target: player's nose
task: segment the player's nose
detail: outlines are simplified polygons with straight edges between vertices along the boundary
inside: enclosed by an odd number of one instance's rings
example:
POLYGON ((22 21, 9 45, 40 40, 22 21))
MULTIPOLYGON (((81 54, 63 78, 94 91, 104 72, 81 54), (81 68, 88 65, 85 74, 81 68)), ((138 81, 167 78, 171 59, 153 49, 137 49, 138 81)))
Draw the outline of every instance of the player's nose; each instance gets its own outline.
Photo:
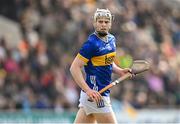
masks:
POLYGON ((101 24, 104 26, 108 25, 104 22, 101 24))

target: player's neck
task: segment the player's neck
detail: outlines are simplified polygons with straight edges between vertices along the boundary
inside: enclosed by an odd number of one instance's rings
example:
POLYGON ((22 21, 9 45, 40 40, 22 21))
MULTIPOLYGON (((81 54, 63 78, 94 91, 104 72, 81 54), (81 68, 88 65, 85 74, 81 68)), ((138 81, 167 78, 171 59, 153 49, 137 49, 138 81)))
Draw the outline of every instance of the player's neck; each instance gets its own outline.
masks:
POLYGON ((103 41, 105 42, 109 41, 107 39, 107 35, 105 36, 101 36, 96 32, 95 31, 95 35, 103 41))

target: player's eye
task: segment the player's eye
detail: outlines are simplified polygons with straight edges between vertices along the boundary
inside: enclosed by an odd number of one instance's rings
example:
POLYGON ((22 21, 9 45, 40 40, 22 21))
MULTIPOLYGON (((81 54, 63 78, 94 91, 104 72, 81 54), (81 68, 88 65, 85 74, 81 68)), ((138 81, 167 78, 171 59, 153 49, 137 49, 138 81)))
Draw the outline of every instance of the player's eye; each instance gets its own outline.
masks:
POLYGON ((108 22, 110 21, 105 21, 106 24, 110 23, 108 22))
POLYGON ((102 23, 104 22, 100 20, 97 22, 102 23))

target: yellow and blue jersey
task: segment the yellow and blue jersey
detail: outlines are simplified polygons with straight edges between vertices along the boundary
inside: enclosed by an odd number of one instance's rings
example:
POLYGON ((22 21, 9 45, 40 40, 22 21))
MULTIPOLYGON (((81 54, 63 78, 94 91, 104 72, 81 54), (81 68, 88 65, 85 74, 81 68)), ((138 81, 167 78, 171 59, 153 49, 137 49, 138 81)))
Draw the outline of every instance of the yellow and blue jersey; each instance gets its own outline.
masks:
MULTIPOLYGON (((116 41, 115 37, 111 34, 109 33, 107 36, 107 42, 104 41, 98 37, 96 37, 98 36, 94 33, 90 35, 87 40, 83 45, 80 50, 77 56, 87 64, 84 67, 86 74, 86 81, 89 87, 95 90, 99 91, 110 83, 111 83, 112 65, 114 59, 116 54, 116 47, 115 43, 116 41)), ((110 90, 107 90, 101 95, 105 96, 109 96, 110 90)))

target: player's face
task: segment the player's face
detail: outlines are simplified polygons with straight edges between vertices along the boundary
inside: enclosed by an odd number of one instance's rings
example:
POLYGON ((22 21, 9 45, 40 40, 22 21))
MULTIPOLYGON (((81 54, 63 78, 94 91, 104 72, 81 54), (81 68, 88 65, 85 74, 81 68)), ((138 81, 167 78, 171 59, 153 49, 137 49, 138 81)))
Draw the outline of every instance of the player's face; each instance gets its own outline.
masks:
POLYGON ((96 31, 97 32, 101 34, 104 34, 106 36, 108 33, 111 27, 111 23, 110 19, 109 19, 105 17, 101 17, 103 18, 99 18, 95 21, 97 22, 94 22, 94 26, 96 31))

